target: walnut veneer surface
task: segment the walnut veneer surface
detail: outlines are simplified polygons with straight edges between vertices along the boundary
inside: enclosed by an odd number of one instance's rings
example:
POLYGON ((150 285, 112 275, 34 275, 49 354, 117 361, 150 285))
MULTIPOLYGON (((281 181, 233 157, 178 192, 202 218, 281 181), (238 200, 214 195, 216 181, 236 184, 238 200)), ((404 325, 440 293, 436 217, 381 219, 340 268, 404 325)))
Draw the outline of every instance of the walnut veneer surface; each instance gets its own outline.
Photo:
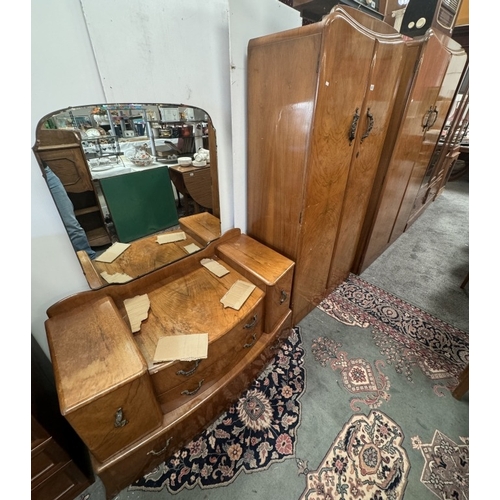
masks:
POLYGON ((419 191, 426 194, 424 178, 466 59, 465 51, 448 36, 429 30, 425 36, 413 40, 403 36, 388 24, 352 8, 337 6, 319 22, 250 40, 248 47, 248 235, 296 262, 291 303, 295 325, 352 272, 360 273, 405 231, 419 191))
POLYGON ((248 49, 248 234, 296 262, 292 300, 293 322, 298 322, 331 290, 346 278, 350 271, 388 125, 403 59, 405 45, 401 35, 385 23, 353 9, 335 7, 331 14, 318 23, 251 40, 248 49))
POLYGON ((294 263, 235 229, 230 231, 198 253, 128 283, 80 293, 62 300, 49 308, 46 328, 61 410, 91 452, 94 470, 102 479, 109 497, 165 459, 210 424, 246 387, 271 358, 280 340, 291 328, 290 297, 294 263), (161 336, 208 332, 208 357, 199 361, 154 363, 153 358, 157 343, 161 336), (137 335, 132 333, 122 301, 146 293, 150 301, 150 310, 137 335), (226 307, 219 301, 237 279, 250 282, 257 286, 239 310, 226 307), (199 263, 207 257, 217 260, 230 271, 220 279, 199 263))
POLYGON ((184 247, 193 243, 201 248, 220 237, 220 220, 216 217, 207 212, 179 218, 179 228, 173 228, 131 242, 127 250, 110 263, 100 262, 96 260, 91 261, 85 251, 78 251, 77 255, 90 287, 95 289, 109 284, 100 274, 105 272, 111 275, 118 273, 123 273, 133 278, 142 276, 159 268, 188 256, 184 247), (186 233, 186 239, 168 244, 158 244, 157 239, 159 234, 166 234, 170 232, 178 232, 180 229, 186 233))

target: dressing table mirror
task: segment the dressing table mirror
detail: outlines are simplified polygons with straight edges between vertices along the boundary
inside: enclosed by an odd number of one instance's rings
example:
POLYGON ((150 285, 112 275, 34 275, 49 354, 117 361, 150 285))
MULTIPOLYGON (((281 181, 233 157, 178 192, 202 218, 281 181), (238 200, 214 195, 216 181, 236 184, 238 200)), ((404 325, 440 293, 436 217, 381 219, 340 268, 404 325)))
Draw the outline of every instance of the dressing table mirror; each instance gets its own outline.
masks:
MULTIPOLYGON (((90 249, 86 250, 74 244, 75 252, 91 289, 138 278, 201 249, 220 236, 220 217, 215 130, 210 117, 203 109, 180 104, 162 103, 106 103, 70 107, 47 114, 38 123, 33 151, 46 180, 55 176, 63 194, 71 202, 70 206, 89 243, 90 249), (104 262, 100 257, 112 247, 126 249, 110 262, 104 262), (158 237, 167 233, 174 233, 184 239, 168 243, 160 243, 158 237)), ((64 222, 61 205, 52 184, 48 181, 52 196, 64 222)), ((69 227, 65 221, 69 237, 73 241, 69 227)))

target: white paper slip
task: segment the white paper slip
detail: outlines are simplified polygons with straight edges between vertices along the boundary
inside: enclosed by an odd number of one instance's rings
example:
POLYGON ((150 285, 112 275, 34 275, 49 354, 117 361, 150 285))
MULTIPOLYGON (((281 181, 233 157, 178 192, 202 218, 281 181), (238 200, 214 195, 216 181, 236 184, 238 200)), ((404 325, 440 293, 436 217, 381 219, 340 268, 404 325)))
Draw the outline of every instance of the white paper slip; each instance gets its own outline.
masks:
POLYGON ((111 263, 127 249, 131 245, 127 243, 115 242, 114 244, 99 256, 94 259, 97 261, 107 263, 111 263))
POLYGON ((125 283, 133 279, 133 278, 125 273, 116 273, 112 274, 112 275, 104 271, 100 273, 100 274, 106 282, 111 283, 125 283))
POLYGON ((189 254, 191 254, 198 251, 199 250, 201 250, 201 248, 197 245, 193 243, 183 247, 185 251, 189 254))
POLYGON ((238 311, 251 294, 256 287, 256 286, 250 283, 241 280, 237 280, 220 300, 224 307, 230 307, 238 311))
POLYGON ((177 232, 172 232, 160 235, 157 236, 157 243, 161 244, 170 243, 178 241, 186 240, 186 233, 183 231, 179 231, 177 232))
POLYGON ((146 294, 127 299, 124 300, 124 304, 129 320, 131 327, 133 333, 140 331, 141 323, 146 319, 147 319, 150 306, 150 302, 147 294, 146 294))
POLYGON ((222 265, 218 262, 212 259, 206 258, 200 261, 201 265, 202 265, 218 277, 222 277, 229 273, 229 270, 222 265))
POLYGON ((195 334, 176 335, 161 337, 158 342, 153 359, 154 363, 179 360, 187 361, 201 359, 206 359, 208 354, 208 333, 199 333, 195 334))

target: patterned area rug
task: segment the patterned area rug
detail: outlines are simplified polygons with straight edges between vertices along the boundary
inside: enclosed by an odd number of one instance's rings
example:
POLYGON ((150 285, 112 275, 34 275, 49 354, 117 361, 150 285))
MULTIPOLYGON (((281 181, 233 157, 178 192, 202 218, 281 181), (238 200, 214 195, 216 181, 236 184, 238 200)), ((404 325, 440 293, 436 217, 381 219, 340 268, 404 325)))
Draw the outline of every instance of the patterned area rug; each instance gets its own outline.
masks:
POLYGON ((468 438, 460 438, 464 444, 458 445, 440 431, 436 430, 431 443, 424 444, 418 436, 412 438, 413 448, 420 449, 425 460, 425 464, 420 481, 433 493, 440 499, 467 500, 469 497, 469 442, 468 438))
MULTIPOLYGON (((435 394, 442 395, 440 391, 443 387, 452 390, 457 386, 459 375, 469 361, 469 347, 468 334, 434 317, 418 308, 375 286, 368 283, 352 273, 348 279, 319 304, 318 308, 344 324, 359 326, 365 328, 371 327, 373 339, 389 365, 393 365, 397 372, 402 374, 412 382, 413 369, 417 365, 431 380, 440 381, 443 385, 434 385, 435 394)), ((384 389, 377 387, 377 391, 384 389)))
POLYGON ((335 371, 339 371, 341 375, 341 382, 344 388, 350 393, 356 395, 350 401, 350 408, 354 411, 360 411, 359 403, 363 403, 370 408, 377 408, 381 406, 384 401, 390 401, 390 395, 388 391, 390 387, 390 381, 384 374, 382 370, 385 365, 382 360, 376 360, 373 367, 365 358, 358 358, 350 359, 348 353, 340 350, 342 344, 331 339, 320 337, 313 340, 312 349, 312 353, 315 359, 323 366, 329 366, 335 371))
POLYGON ((234 481, 242 471, 251 472, 267 469, 271 464, 293 458, 298 428, 301 420, 301 407, 300 398, 305 389, 304 351, 298 327, 295 327, 273 360, 252 385, 230 409, 199 436, 165 462, 148 474, 129 486, 129 490, 159 491, 165 488, 173 494, 185 488, 191 489, 197 486, 203 489, 226 485, 234 481))
POLYGON ((334 499, 343 500, 361 498, 377 500, 390 500, 403 498, 410 466, 406 452, 401 445, 404 438, 402 431, 396 423, 379 411, 371 411, 368 416, 356 415, 351 418, 340 432, 318 468, 314 471, 306 471, 307 483, 306 488, 299 500, 321 500, 334 499))

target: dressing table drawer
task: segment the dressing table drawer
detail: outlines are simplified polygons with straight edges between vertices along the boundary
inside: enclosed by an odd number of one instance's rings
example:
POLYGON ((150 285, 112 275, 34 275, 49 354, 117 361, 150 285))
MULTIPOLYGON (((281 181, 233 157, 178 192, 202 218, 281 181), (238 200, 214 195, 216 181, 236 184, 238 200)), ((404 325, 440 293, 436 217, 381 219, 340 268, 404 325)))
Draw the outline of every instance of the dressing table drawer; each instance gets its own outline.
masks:
POLYGON ((240 236, 218 246, 216 252, 220 258, 265 292, 265 316, 263 331, 270 334, 280 322, 289 312, 294 266, 294 262, 245 234, 241 234, 240 236))
POLYGON ((111 499, 133 481, 150 472, 188 443, 197 439, 200 433, 235 402, 275 355, 283 339, 289 335, 291 326, 291 312, 290 309, 270 335, 261 335, 253 347, 244 350, 241 358, 225 370, 212 385, 210 390, 203 394, 198 394, 184 404, 165 414, 162 428, 153 432, 144 439, 103 463, 99 463, 93 458, 93 468, 105 485, 107 498, 111 499))
POLYGON ((242 357, 257 341, 262 333, 264 303, 264 299, 259 299, 255 307, 239 322, 237 326, 214 342, 209 344, 207 358, 194 361, 180 361, 164 365, 155 371, 151 371, 151 376, 154 388, 164 413, 169 410, 178 406, 196 394, 201 393, 223 374, 225 369, 242 357))
POLYGON ((161 425, 162 413, 155 396, 145 361, 136 345, 129 327, 125 323, 111 297, 104 296, 80 306, 68 313, 61 314, 46 321, 46 328, 61 411, 93 455, 100 460, 104 460, 161 425))

